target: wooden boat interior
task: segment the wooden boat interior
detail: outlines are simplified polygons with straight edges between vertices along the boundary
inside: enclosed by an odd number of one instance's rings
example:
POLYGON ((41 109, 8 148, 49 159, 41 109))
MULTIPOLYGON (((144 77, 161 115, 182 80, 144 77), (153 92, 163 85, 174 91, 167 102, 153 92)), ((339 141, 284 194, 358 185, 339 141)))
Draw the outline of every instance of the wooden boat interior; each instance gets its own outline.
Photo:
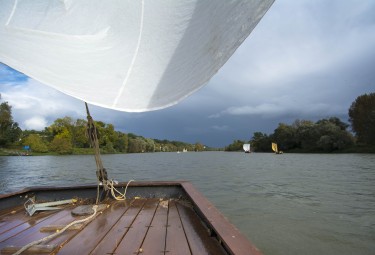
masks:
MULTIPOLYGON (((166 182, 131 182, 128 187, 125 200, 121 201, 107 198, 101 201, 94 216, 92 207, 95 203, 97 192, 97 185, 86 185, 70 187, 35 187, 0 196, 0 254, 13 254, 29 243, 57 233, 55 237, 32 246, 20 254, 167 254, 212 254, 216 255, 225 254, 261 254, 259 250, 233 225, 189 182, 182 181, 166 182), (72 203, 60 205, 58 210, 38 210, 31 216, 25 211, 25 204, 31 197, 38 203, 75 199, 72 203), (78 216, 72 213, 78 208, 88 208, 92 211, 86 215, 78 216), (74 225, 63 231, 61 230, 70 223, 77 220, 86 219, 93 216, 90 220, 74 225)), ((115 185, 117 189, 125 191, 126 182, 115 185)))

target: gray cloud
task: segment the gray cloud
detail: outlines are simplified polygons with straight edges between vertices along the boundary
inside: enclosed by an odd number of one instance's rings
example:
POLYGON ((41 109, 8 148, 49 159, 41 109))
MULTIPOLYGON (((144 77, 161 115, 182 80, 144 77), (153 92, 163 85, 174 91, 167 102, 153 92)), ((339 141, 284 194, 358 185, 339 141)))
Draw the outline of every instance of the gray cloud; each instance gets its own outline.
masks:
MULTIPOLYGON (((297 1, 276 1, 249 37, 211 81, 207 85, 179 104, 167 109, 145 113, 124 113, 91 106, 91 112, 95 119, 114 124, 116 128, 122 131, 135 133, 146 137, 204 143, 211 146, 224 146, 236 139, 249 140, 255 131, 272 132, 280 122, 290 123, 296 119, 307 119, 316 120, 336 115, 346 122, 348 109, 357 96, 375 91, 375 74, 373 70, 375 65, 375 1, 337 0, 307 0, 297 1)), ((0 79, 0 87, 3 98, 12 104, 15 118, 23 128, 36 128, 52 122, 55 118, 67 115, 77 118, 85 118, 85 111, 83 103, 39 84, 32 80, 0 79)), ((6 76, 12 71, 0 67, 0 76, 6 76)))

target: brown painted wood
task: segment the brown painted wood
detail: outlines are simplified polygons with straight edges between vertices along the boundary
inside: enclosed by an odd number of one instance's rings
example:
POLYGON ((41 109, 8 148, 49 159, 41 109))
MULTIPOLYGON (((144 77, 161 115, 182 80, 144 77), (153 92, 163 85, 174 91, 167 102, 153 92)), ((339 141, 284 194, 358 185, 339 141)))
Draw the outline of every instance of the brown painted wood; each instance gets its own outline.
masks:
POLYGON ((154 216, 156 209, 158 205, 158 199, 147 199, 146 203, 140 212, 135 219, 130 228, 124 237, 115 251, 115 254, 137 254, 140 248, 154 216))
MULTIPOLYGON (((29 220, 23 224, 28 227, 18 232, 10 238, 1 242, 0 243, 0 247, 9 246, 9 245, 16 246, 23 246, 29 243, 42 238, 46 236, 50 235, 50 233, 41 233, 40 228, 46 225, 64 220, 67 220, 70 214, 70 208, 64 210, 55 212, 51 215, 44 215, 45 217, 37 220, 33 225, 29 222, 34 220, 35 216, 29 217, 29 220)), ((6 233, 13 234, 17 228, 15 228, 6 233)), ((41 213, 39 217, 43 216, 41 213)))
POLYGON ((163 200, 165 201, 160 201, 151 224, 143 243, 141 246, 142 252, 148 255, 159 255, 164 254, 165 248, 165 243, 167 223, 168 211, 168 200, 163 200))
POLYGON ((136 199, 129 205, 129 209, 125 211, 121 217, 107 234, 99 243, 95 249, 90 253, 93 254, 101 255, 104 254, 114 254, 115 250, 128 231, 133 222, 143 207, 147 199, 136 199))
MULTIPOLYGON (((230 254, 243 255, 257 255, 261 254, 219 211, 188 182, 132 182, 128 187, 144 187, 152 193, 152 187, 170 186, 181 187, 182 196, 191 199, 194 210, 182 204, 176 204, 173 200, 169 202, 167 218, 168 226, 164 231, 162 226, 165 221, 165 211, 158 205, 159 199, 136 199, 128 209, 124 209, 125 205, 120 205, 111 200, 111 206, 89 223, 84 225, 80 230, 65 231, 61 236, 40 245, 57 245, 63 249, 58 248, 52 253, 70 254, 110 254, 114 252, 118 254, 175 254, 210 254, 220 254, 222 245, 230 254), (210 237, 205 226, 201 221, 202 219, 217 237, 210 237), (167 251, 163 253, 163 243, 167 251), (143 253, 139 253, 141 248, 143 253), (221 240, 221 244, 217 240, 221 240)), ((50 234, 40 232, 41 228, 53 225, 65 225, 77 219, 86 217, 74 217, 69 214, 73 207, 65 208, 66 212, 65 216, 61 214, 64 210, 57 212, 39 212, 32 217, 26 216, 23 207, 17 206, 17 210, 3 206, 0 212, 0 249, 6 245, 14 245, 21 246, 50 234)), ((17 198, 22 203, 23 197, 34 191, 37 195, 43 193, 44 199, 60 199, 69 194, 82 191, 86 194, 95 194, 96 185, 85 185, 77 187, 48 187, 27 189, 13 194, 0 195, 0 203, 11 200, 13 205, 17 198), (54 197, 54 192, 60 192, 58 197, 54 197)), ((174 192, 176 190, 168 188, 174 192)))
POLYGON ((187 239, 189 243, 192 254, 210 255, 222 255, 227 254, 220 245, 217 240, 211 237, 209 232, 207 228, 203 224, 192 208, 177 202, 176 204, 185 232, 187 239))
MULTIPOLYGON (((38 232, 39 230, 40 225, 42 222, 47 220, 47 222, 54 222, 49 220, 49 218, 53 217, 55 212, 50 211, 46 212, 41 212, 37 214, 32 217, 27 216, 23 219, 24 221, 23 223, 13 228, 7 230, 7 231, 0 235, 0 248, 2 245, 7 239, 12 238, 13 241, 19 238, 19 235, 27 236, 32 232, 38 232)), ((63 216, 57 216, 58 218, 63 216)), ((54 219, 56 218, 51 218, 54 219)))
POLYGON ((207 222, 216 232, 220 240, 229 251, 230 253, 238 255, 261 255, 261 252, 253 245, 250 242, 235 226, 229 223, 228 219, 223 216, 214 205, 210 202, 199 192, 195 189, 191 183, 186 182, 181 184, 195 205, 197 209, 207 218, 207 222))
POLYGON ((13 228, 22 224, 30 218, 26 215, 24 207, 17 207, 19 208, 14 208, 14 210, 6 210, 8 211, 1 214, 0 219, 0 235, 5 232, 13 228), (14 212, 14 213, 11 212, 15 211, 14 212))
POLYGON ((169 204, 168 219, 168 223, 166 241, 166 254, 185 255, 191 254, 190 248, 187 240, 185 234, 183 226, 177 209, 176 205, 174 201, 170 201, 169 204))
POLYGON ((76 236, 65 245, 62 248, 59 252, 59 254, 89 254, 97 245, 104 237, 113 226, 119 219, 128 208, 128 203, 121 201, 116 203, 112 203, 110 207, 106 209, 102 213, 98 213, 95 218, 91 222, 86 225, 84 229, 80 231, 76 236))
MULTIPOLYGON (((24 206, 18 206, 16 207, 10 208, 6 210, 0 211, 0 229, 4 226, 8 224, 12 221, 12 217, 14 219, 19 219, 20 217, 21 216, 25 214, 24 212, 25 212, 24 206)), ((0 232, 1 234, 1 229, 0 232)))
MULTIPOLYGON (((56 249, 56 245, 34 245, 22 253, 23 255, 30 254, 36 255, 43 254, 49 254, 54 250, 56 249)), ((8 254, 12 254, 16 252, 22 248, 23 247, 13 247, 9 246, 11 247, 6 247, 1 250, 1 254, 3 255, 8 254)))

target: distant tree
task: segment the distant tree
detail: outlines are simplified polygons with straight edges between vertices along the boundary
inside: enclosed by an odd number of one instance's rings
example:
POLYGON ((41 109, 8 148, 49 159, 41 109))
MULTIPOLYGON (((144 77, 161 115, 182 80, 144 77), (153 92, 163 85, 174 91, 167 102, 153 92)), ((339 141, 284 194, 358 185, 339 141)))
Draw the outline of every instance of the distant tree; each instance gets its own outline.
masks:
POLYGON ((149 138, 145 138, 146 146, 146 152, 154 152, 155 148, 155 144, 154 140, 149 138))
POLYGON ((243 145, 245 142, 241 140, 234 140, 232 144, 231 144, 226 147, 225 146, 225 151, 242 151, 243 149, 243 145))
POLYGON ((305 151, 316 151, 317 149, 316 141, 318 136, 317 131, 315 128, 315 123, 309 120, 299 120, 297 119, 293 124, 293 125, 296 129, 296 141, 298 145, 298 149, 299 148, 305 151))
POLYGON ((251 139, 250 143, 253 151, 258 152, 267 152, 271 151, 271 137, 264 133, 260 132, 254 132, 253 136, 251 139))
POLYGON ((4 102, 0 104, 0 146, 5 146, 9 145, 18 141, 23 131, 19 128, 18 123, 13 121, 12 113, 11 109, 12 107, 7 103, 9 102, 4 102))
POLYGON ((118 139, 116 141, 115 139, 114 146, 115 150, 119 152, 127 152, 128 148, 128 136, 125 134, 118 131, 117 132, 118 139))
POLYGON ((292 126, 283 123, 279 123, 279 125, 277 129, 276 128, 272 137, 275 142, 279 144, 279 149, 283 150, 284 151, 296 148, 297 147, 296 134, 296 130, 297 129, 292 126))
POLYGON ((72 143, 71 134, 67 129, 64 129, 62 132, 56 135, 50 144, 49 149, 60 154, 71 154, 73 151, 73 147, 72 143))
POLYGON ((316 147, 319 151, 328 152, 332 152, 337 150, 341 150, 351 146, 354 144, 354 140, 351 134, 342 127, 344 127, 341 123, 336 120, 332 121, 332 118, 328 120, 321 120, 316 122, 315 126, 316 134, 317 134, 316 141, 316 147))
POLYGON ((371 145, 375 145, 375 93, 371 93, 369 94, 365 94, 358 97, 356 99, 352 104, 349 109, 349 120, 351 124, 353 130, 356 135, 358 142, 365 144, 371 145))
POLYGON ((195 151, 199 152, 200 151, 204 151, 204 145, 198 142, 196 143, 195 144, 195 151))
POLYGON ((73 141, 72 140, 74 148, 75 147, 82 148, 88 148, 90 147, 90 143, 86 133, 87 133, 87 121, 82 119, 78 119, 75 121, 72 131, 73 129, 73 135, 72 133, 73 141))
POLYGON ((131 153, 138 153, 145 152, 146 146, 146 142, 140 137, 137 137, 133 138, 129 138, 128 144, 129 142, 128 152, 131 153))
POLYGON ((27 145, 30 146, 31 150, 34 152, 40 152, 44 153, 48 151, 48 147, 40 136, 41 135, 35 134, 30 134, 24 139, 23 144, 23 145, 27 145))

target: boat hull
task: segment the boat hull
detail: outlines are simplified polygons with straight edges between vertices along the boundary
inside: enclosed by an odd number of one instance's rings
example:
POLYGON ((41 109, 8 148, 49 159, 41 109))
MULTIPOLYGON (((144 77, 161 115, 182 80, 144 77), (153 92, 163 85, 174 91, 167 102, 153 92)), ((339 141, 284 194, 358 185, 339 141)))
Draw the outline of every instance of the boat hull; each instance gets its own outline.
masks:
MULTIPOLYGON (((174 254, 173 249, 181 250, 183 246, 191 253, 195 249, 202 254, 261 254, 259 250, 247 240, 245 236, 234 226, 199 192, 189 182, 179 181, 175 182, 131 182, 127 190, 126 201, 104 200, 108 208, 88 224, 77 230, 72 230, 49 242, 42 244, 52 249, 43 253, 73 254, 78 252, 80 254, 90 253, 99 254, 103 252, 120 252, 126 254, 126 249, 132 249, 132 252, 147 254, 149 250, 157 250, 163 254, 174 254), (113 233, 127 228, 127 234, 122 233, 121 238, 113 233), (90 245, 83 247, 75 243, 89 243, 90 245), (129 224, 123 229, 117 225, 122 224, 129 224), (138 212, 134 217, 130 215, 130 211, 138 212), (135 226, 143 225, 139 230, 135 226), (117 238, 116 245, 112 238, 117 238), (182 245, 173 246, 175 242, 182 245), (146 232, 144 226, 149 225, 146 232), (112 220, 118 216, 118 221, 112 220)), ((97 185, 84 185, 71 187, 36 187, 9 194, 0 195, 0 220, 5 223, 0 226, 0 247, 5 255, 10 246, 20 246, 17 248, 48 234, 40 234, 40 229, 54 218, 66 223, 72 221, 71 210, 78 205, 69 205, 56 212, 39 212, 32 216, 25 216, 23 205, 30 197, 35 197, 37 201, 55 201, 76 198, 91 204, 95 201, 97 193, 97 185), (25 230, 30 234, 25 236, 25 230)), ((121 183, 115 186, 123 191, 127 183, 121 183)))

